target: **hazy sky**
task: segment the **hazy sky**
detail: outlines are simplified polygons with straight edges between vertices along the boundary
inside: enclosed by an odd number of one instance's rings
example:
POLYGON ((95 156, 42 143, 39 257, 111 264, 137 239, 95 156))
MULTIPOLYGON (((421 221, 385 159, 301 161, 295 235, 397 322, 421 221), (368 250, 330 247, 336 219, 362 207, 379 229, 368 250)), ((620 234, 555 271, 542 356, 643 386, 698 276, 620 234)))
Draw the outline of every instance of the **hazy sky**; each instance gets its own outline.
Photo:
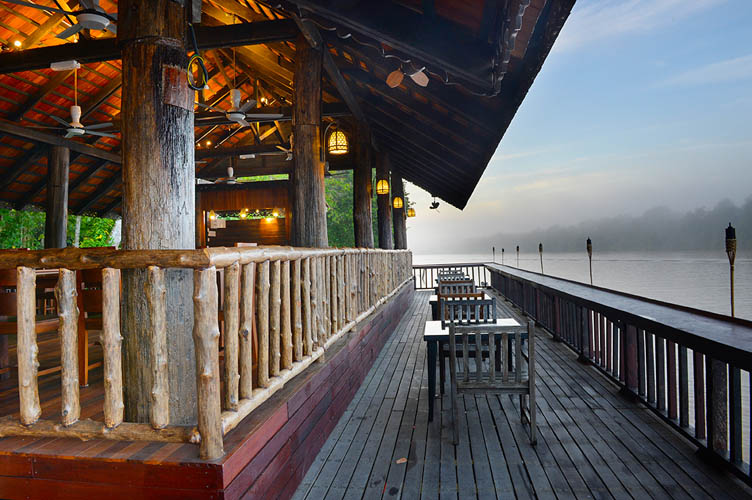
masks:
POLYGON ((441 254, 442 242, 485 233, 516 232, 620 214, 640 214, 652 206, 665 205, 678 210, 711 207, 725 197, 739 204, 752 194, 752 0, 579 0, 540 72, 463 212, 442 201, 439 211, 429 210, 430 195, 414 185, 406 186, 412 201, 416 202, 417 217, 408 219, 408 245, 418 254, 441 254))

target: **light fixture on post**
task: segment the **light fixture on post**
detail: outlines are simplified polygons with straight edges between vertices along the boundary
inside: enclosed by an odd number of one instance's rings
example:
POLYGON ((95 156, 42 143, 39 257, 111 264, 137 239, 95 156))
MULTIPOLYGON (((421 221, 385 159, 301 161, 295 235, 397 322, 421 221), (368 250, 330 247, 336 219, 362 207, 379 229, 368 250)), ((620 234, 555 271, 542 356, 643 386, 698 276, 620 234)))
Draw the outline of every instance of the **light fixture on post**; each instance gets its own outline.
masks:
POLYGON ((387 180, 383 179, 377 181, 376 187, 376 191, 377 195, 388 195, 389 193, 389 185, 387 180))
POLYGON ((393 208, 396 209, 402 209, 403 207, 403 200, 401 197, 397 196, 395 196, 393 200, 393 208))
POLYGON ((215 210, 210 210, 208 216, 209 214, 209 219, 212 221, 216 220, 216 213, 213 211, 215 210))
POLYGON ((410 217, 415 217, 415 209, 413 208, 408 208, 407 212, 407 216, 410 217))
POLYGON ((336 124, 333 122, 326 127, 325 136, 331 126, 333 129, 328 136, 327 142, 327 152, 331 155, 336 155, 347 154, 349 151, 349 146, 347 138, 344 132, 337 128, 336 124))

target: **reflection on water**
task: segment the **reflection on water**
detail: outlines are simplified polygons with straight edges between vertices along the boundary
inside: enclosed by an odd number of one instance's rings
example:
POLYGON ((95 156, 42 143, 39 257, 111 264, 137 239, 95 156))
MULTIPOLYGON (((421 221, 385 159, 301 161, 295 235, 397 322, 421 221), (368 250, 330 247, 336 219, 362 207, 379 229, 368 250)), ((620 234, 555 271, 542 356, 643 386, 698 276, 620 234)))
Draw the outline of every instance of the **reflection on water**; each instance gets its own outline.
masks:
MULTIPOLYGON (((697 252, 593 253, 593 283, 598 286, 723 314, 730 314, 729 283, 729 264, 725 253, 697 252)), ((589 275, 587 253, 543 253, 544 274, 589 283, 589 275)), ((736 316, 752 320, 752 259, 737 256, 735 266, 735 304, 736 316)), ((475 262, 492 261, 491 253, 484 255, 473 254, 435 255, 414 255, 414 264, 438 264, 456 262, 475 262)), ((540 259, 538 254, 521 254, 519 260, 519 268, 540 273, 540 259)), ((507 251, 504 255, 504 265, 517 266, 516 253, 507 251)), ((501 251, 497 249, 496 262, 501 263, 501 251)))

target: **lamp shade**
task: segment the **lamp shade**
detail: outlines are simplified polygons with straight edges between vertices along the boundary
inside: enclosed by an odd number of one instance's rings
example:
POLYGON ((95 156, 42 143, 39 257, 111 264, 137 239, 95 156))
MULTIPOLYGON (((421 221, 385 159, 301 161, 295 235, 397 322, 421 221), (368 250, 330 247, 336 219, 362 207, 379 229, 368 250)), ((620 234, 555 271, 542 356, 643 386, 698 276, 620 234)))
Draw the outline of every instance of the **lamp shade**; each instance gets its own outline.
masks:
POLYGON ((407 216, 410 217, 415 217, 415 209, 413 208, 408 208, 407 212, 407 216))
POLYGON ((346 135, 340 130, 335 129, 330 133, 328 141, 328 153, 334 155, 344 154, 348 153, 348 143, 346 135))
POLYGON ((215 220, 216 218, 216 213, 212 210, 210 210, 209 215, 209 219, 211 220, 215 220))
POLYGON ((383 179, 377 181, 376 188, 376 193, 379 195, 385 195, 389 193, 389 185, 387 180, 383 179))
POLYGON ((393 208, 398 209, 404 208, 403 207, 403 200, 401 197, 397 196, 395 196, 393 200, 393 208))

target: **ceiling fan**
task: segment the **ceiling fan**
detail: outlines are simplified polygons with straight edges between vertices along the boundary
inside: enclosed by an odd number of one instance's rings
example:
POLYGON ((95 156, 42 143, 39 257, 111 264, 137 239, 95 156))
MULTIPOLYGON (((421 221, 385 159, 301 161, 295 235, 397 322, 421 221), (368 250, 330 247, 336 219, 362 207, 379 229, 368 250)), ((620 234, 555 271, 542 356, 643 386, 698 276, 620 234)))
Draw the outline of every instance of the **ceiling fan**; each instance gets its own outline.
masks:
POLYGON ((62 130, 66 131, 65 138, 69 138, 79 136, 86 134, 105 137, 117 138, 114 134, 103 132, 99 132, 98 129, 112 127, 112 123, 108 122, 100 123, 88 126, 84 126, 80 121, 82 112, 81 107, 77 105, 77 71, 74 69, 74 105, 70 107, 71 121, 68 122, 61 118, 47 113, 42 113, 61 124, 63 126, 38 126, 33 128, 62 130))
POLYGON ((65 39, 77 33, 83 29, 108 31, 114 34, 117 32, 114 22, 117 22, 117 13, 107 13, 99 5, 99 0, 79 0, 79 4, 85 8, 77 11, 67 11, 57 8, 37 4, 21 0, 1 0, 4 2, 30 7, 40 10, 60 13, 74 16, 78 22, 55 36, 61 39, 65 39))
POLYGON ((221 177, 216 179, 215 184, 239 184, 234 175, 234 168, 230 165, 227 169, 227 177, 221 177))
POLYGON ((250 127, 249 121, 260 120, 272 120, 281 118, 285 115, 277 113, 247 113, 251 109, 257 104, 255 100, 251 99, 240 105, 241 93, 240 89, 234 88, 229 92, 231 93, 232 107, 225 111, 215 107, 202 103, 198 103, 199 106, 221 113, 229 120, 238 124, 244 127, 250 127))

